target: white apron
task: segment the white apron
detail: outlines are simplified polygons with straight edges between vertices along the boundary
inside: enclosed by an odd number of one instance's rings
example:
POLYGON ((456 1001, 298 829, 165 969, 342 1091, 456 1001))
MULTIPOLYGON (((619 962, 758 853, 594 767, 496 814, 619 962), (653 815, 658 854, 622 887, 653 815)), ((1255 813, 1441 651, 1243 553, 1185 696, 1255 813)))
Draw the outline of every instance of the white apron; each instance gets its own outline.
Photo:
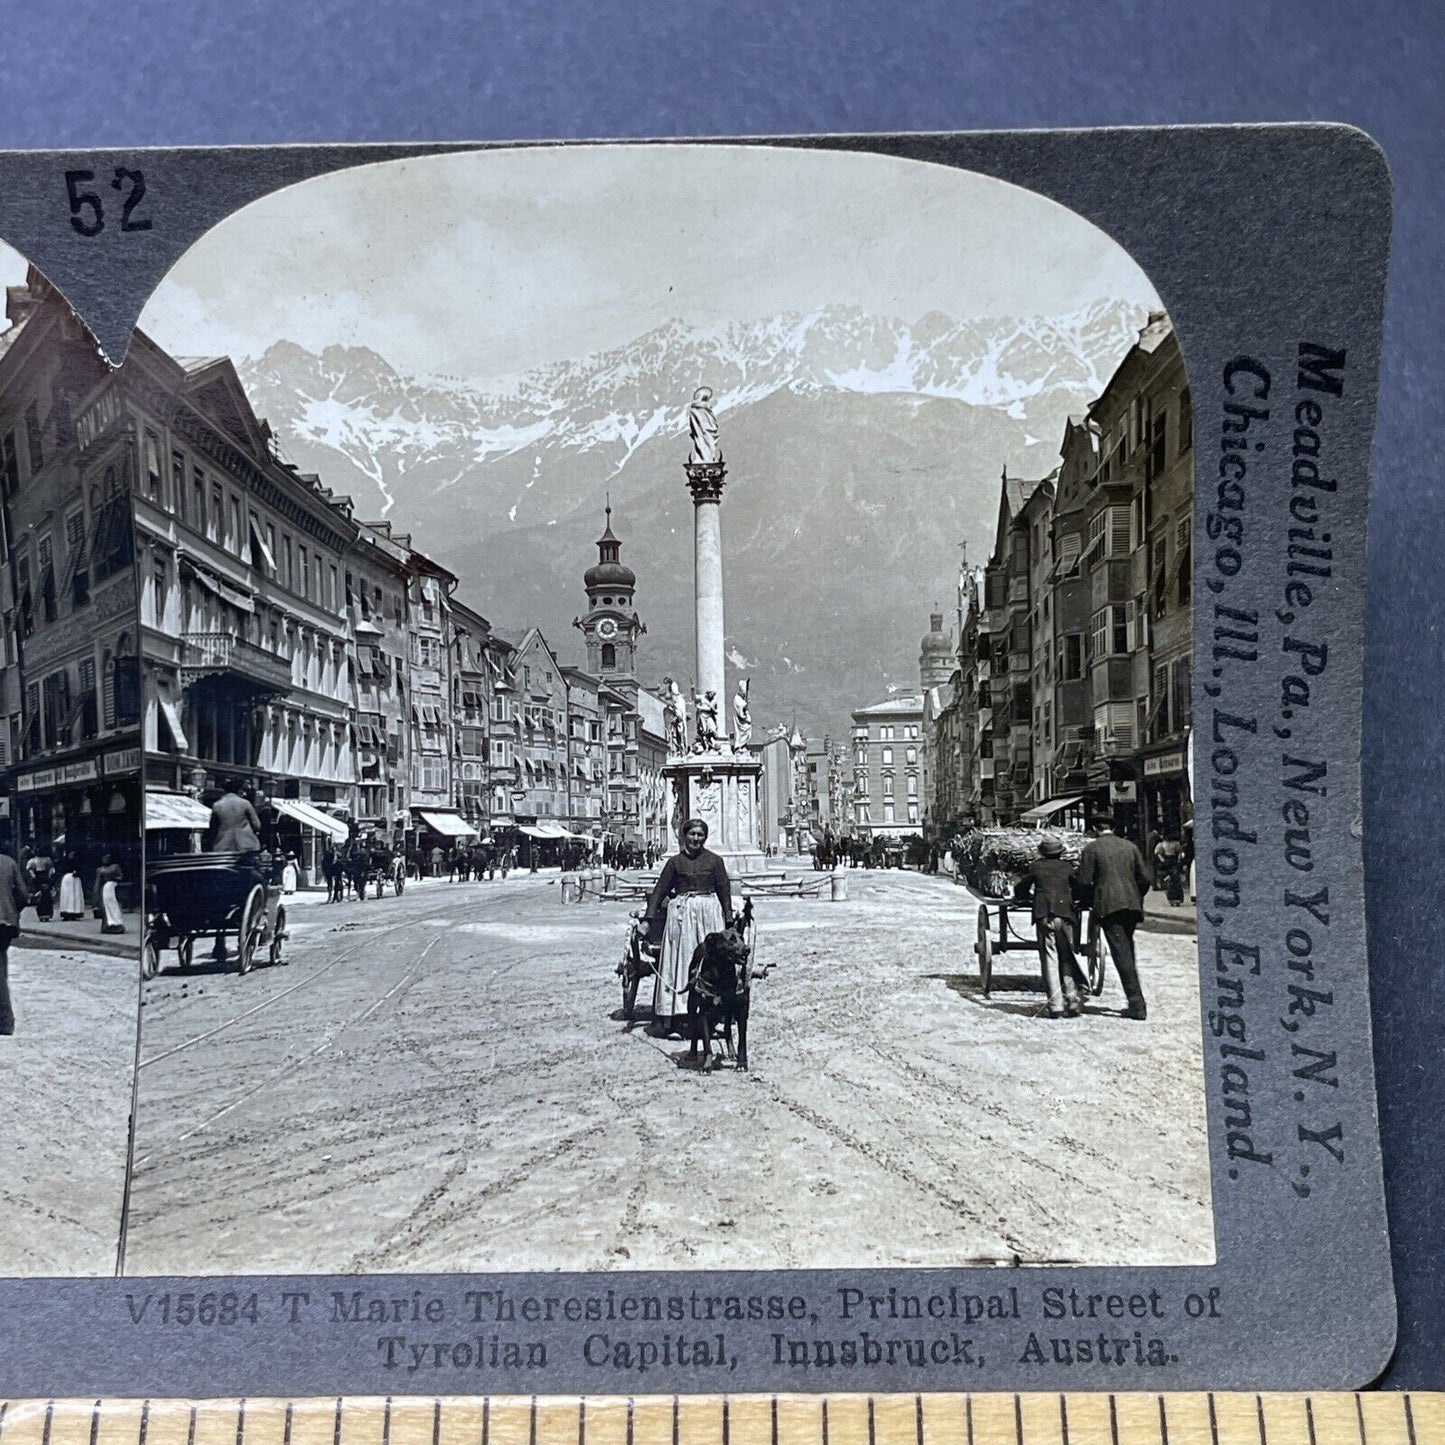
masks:
POLYGON ((111 879, 103 884, 102 893, 103 931, 110 932, 125 932, 122 911, 118 901, 117 884, 111 879))
POLYGON ((59 911, 62 919, 72 920, 84 917, 86 911, 83 891, 79 875, 72 871, 65 874, 61 881, 59 897, 59 911))
POLYGON ((654 995, 653 1014, 655 1018, 668 1018, 686 1013, 690 965, 696 948, 708 934, 722 930, 725 925, 721 904, 714 893, 679 894, 669 900, 659 970, 654 995))

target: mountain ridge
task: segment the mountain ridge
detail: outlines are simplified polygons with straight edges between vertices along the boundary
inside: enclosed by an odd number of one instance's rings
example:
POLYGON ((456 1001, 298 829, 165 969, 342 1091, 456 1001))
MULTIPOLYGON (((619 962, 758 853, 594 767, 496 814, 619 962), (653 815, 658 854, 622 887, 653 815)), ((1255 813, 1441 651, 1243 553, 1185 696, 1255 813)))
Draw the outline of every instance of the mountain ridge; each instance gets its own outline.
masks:
POLYGON ((690 672, 691 508, 683 481, 687 406, 695 385, 712 385, 730 477, 724 505, 730 652, 753 661, 754 717, 841 732, 851 711, 899 680, 916 686, 917 643, 934 603, 951 613, 961 540, 976 563, 991 545, 999 472, 1039 476, 1053 469, 1064 419, 1096 396, 1146 320, 1145 307, 1096 301, 1065 317, 984 318, 961 322, 932 311, 909 323, 840 306, 699 328, 671 317, 629 343, 574 360, 559 360, 486 385, 406 376, 372 348, 334 344, 317 353, 283 339, 237 369, 287 457, 353 498, 358 516, 385 516, 462 579, 462 591, 505 632, 535 622, 565 651, 564 631, 582 604, 580 574, 594 558, 604 494, 617 505, 626 554, 654 614, 642 656, 644 676, 690 672))

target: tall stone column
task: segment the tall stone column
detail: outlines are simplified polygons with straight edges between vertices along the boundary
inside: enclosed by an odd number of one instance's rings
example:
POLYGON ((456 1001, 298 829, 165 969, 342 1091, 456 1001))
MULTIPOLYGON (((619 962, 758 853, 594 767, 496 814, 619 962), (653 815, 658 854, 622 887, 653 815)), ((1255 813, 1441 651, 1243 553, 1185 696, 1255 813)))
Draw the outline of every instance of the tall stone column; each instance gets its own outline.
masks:
POLYGON ((694 550, 695 572, 695 641, 698 690, 702 694, 712 690, 719 704, 719 718, 725 728, 726 704, 723 564, 720 503, 727 468, 720 462, 686 462, 688 483, 695 509, 694 550))

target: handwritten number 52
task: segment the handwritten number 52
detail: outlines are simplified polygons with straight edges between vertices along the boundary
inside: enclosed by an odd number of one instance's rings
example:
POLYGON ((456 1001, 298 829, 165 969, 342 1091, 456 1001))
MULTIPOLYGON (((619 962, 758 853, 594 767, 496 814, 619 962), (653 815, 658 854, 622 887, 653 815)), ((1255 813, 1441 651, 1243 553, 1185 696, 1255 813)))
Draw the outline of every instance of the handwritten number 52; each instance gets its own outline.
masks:
MULTIPOLYGON (((72 228, 81 236, 92 237, 99 235, 105 227, 105 215, 101 197, 96 191, 86 188, 95 178, 95 172, 88 170, 70 170, 65 173, 72 228)), ((118 166, 114 170, 109 186, 124 195, 120 226, 122 232, 143 231, 152 229, 152 220, 133 215, 147 193, 143 172, 118 166)))

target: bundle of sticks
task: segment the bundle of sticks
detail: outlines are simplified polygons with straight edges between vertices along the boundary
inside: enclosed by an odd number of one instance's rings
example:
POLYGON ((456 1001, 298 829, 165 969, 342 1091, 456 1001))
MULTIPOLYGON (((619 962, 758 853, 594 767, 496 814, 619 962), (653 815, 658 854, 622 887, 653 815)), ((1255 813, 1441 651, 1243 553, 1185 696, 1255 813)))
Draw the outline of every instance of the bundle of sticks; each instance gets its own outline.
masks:
MULTIPOLYGON (((1038 854, 1040 841, 1046 835, 1038 829, 1019 827, 990 827, 976 829, 966 835, 958 852, 958 867, 963 878, 974 888, 992 898, 1009 898, 1019 879, 1038 854)), ((1086 841, 1083 835, 1071 830, 1059 830, 1053 834, 1064 844, 1064 857, 1076 862, 1086 841)))

